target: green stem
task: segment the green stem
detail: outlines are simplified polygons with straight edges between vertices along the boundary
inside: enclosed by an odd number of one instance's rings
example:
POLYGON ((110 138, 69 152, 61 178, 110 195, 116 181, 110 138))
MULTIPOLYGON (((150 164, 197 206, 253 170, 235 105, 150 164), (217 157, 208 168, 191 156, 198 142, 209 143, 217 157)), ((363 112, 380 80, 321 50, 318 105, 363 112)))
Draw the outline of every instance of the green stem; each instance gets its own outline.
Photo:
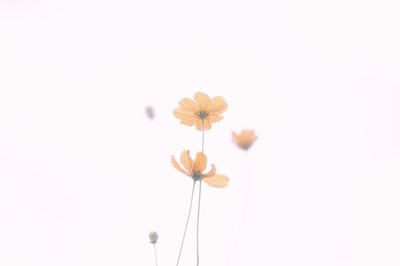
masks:
POLYGON ((203 123, 202 134, 202 153, 204 153, 204 125, 203 123))
POLYGON ((158 262, 156 248, 155 244, 153 244, 154 249, 155 257, 156 266, 158 266, 158 262))
POLYGON ((200 212, 201 196, 201 190, 202 182, 200 179, 199 184, 199 196, 198 205, 197 222, 197 266, 199 266, 199 235, 199 228, 200 216, 200 212))
MULTIPOLYGON (((198 204, 197 223, 197 234, 196 232, 197 238, 197 266, 199 266, 200 255, 199 248, 199 234, 200 216, 201 198, 201 193, 202 181, 200 178, 199 183, 199 195, 198 204)), ((204 153, 204 120, 202 120, 202 153, 204 153)))
POLYGON ((183 237, 181 243, 181 244, 177 261, 176 266, 180 265, 179 264, 180 259, 183 247, 186 234, 188 225, 191 212, 192 208, 193 199, 195 186, 195 181, 193 181, 193 185, 191 195, 190 204, 187 218, 184 231, 183 237))

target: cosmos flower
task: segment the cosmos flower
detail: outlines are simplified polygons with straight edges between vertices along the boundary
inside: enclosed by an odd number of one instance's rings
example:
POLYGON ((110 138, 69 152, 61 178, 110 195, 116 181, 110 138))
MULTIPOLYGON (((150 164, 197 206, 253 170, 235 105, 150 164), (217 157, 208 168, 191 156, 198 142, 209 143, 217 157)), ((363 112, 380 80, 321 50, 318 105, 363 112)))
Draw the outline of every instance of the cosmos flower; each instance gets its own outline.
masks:
POLYGON ((197 130, 203 130, 203 125, 205 129, 211 129, 211 124, 219 121, 224 117, 220 116, 227 108, 228 106, 223 97, 219 96, 210 99, 208 95, 202 92, 197 92, 194 96, 194 100, 187 98, 183 98, 179 103, 180 108, 176 108, 173 112, 174 116, 180 120, 182 124, 189 126, 194 126, 195 124, 197 130))
POLYGON ((232 141, 240 148, 244 150, 248 150, 256 140, 258 138, 257 137, 254 132, 254 130, 245 130, 245 129, 240 132, 242 133, 237 134, 234 132, 232 132, 232 141))
POLYGON ((174 167, 179 171, 188 176, 193 178, 194 181, 200 180, 204 180, 207 184, 213 187, 220 188, 227 186, 229 180, 227 176, 223 175, 216 174, 216 166, 212 164, 212 168, 209 172, 205 173, 204 172, 206 168, 207 164, 207 158, 205 154, 201 152, 198 152, 194 161, 190 156, 189 150, 184 150, 181 154, 180 160, 183 167, 183 169, 172 155, 171 160, 174 167))
POLYGON ((157 243, 158 239, 158 233, 154 231, 150 232, 149 235, 150 243, 155 244, 157 243))

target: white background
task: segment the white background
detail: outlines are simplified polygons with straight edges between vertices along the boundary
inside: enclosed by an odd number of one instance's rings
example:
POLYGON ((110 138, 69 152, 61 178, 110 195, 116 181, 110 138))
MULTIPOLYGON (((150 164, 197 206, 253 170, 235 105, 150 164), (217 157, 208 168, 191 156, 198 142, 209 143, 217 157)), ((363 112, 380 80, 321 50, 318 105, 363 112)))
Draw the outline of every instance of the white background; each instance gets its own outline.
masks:
MULTIPOLYGON (((154 265, 153 251, 147 237, 149 230, 157 230, 160 235, 158 248, 160 265, 175 265, 190 195, 191 181, 173 168, 169 161, 171 154, 178 156, 183 149, 199 150, 201 136, 198 131, 181 125, 171 114, 180 99, 201 90, 212 96, 223 95, 229 104, 225 118, 206 133, 206 152, 210 161, 217 164, 218 171, 231 177, 227 189, 214 189, 204 185, 201 224, 201 266, 238 265, 310 266, 351 265, 400 265, 400 104, 400 21, 398 1, 315 0, 247 1, 123 1, 74 0, 70 1, 0 0, 0 265, 69 265, 154 265), (231 143, 230 131, 254 127, 259 138, 248 152, 241 151, 231 143), (154 105, 156 116, 152 122, 143 112, 146 105, 154 105)), ((195 223, 192 219, 181 265, 195 265, 195 223)))

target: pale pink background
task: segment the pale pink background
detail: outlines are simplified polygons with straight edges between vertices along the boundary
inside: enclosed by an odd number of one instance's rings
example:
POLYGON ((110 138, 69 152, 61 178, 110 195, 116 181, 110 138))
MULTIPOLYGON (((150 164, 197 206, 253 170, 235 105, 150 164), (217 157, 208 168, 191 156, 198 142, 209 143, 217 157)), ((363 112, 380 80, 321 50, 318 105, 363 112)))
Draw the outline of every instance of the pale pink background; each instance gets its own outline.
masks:
MULTIPOLYGON (((153 252, 146 236, 151 229, 160 233, 159 255, 160 265, 174 265, 177 254, 187 208, 191 182, 170 165, 169 158, 187 147, 194 152, 200 148, 200 133, 181 125, 170 113, 181 97, 191 97, 198 90, 225 97, 230 106, 223 120, 206 133, 206 152, 221 172, 230 176, 230 186, 223 190, 204 187, 201 227, 201 265, 347 266, 400 265, 400 117, 400 41, 398 27, 400 22, 398 1, 251 1, 91 1, 1 1, 0 6, 0 265, 49 266, 154 265, 153 252), (247 154, 231 144, 230 131, 253 127, 260 138, 247 154), (155 107, 155 121, 148 121, 143 109, 148 103, 155 107)), ((194 265, 194 219, 187 240, 181 265, 194 265)))

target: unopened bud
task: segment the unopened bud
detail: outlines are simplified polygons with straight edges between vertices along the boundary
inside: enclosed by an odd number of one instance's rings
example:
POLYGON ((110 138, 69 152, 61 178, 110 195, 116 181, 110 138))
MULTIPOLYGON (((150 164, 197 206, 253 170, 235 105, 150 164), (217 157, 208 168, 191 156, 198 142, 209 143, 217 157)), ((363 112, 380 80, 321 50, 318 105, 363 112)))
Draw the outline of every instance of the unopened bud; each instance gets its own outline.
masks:
POLYGON ((154 117, 154 108, 151 106, 147 106, 145 109, 146 114, 149 119, 153 119, 154 117))
POLYGON ((149 237, 150 241, 152 244, 156 244, 158 239, 158 235, 157 232, 153 231, 149 233, 149 237))

